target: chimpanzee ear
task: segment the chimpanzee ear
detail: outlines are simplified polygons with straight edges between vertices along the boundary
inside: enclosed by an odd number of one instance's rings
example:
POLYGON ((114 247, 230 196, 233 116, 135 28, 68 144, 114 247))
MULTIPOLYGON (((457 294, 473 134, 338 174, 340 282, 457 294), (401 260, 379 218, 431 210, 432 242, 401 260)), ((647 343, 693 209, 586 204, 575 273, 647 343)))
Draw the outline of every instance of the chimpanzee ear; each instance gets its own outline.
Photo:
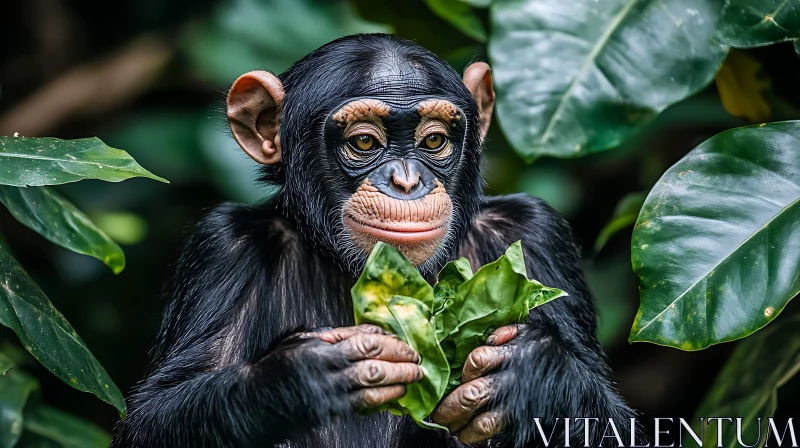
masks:
POLYGON ((475 100, 477 104, 480 115, 480 125, 481 137, 485 138, 490 125, 495 99, 495 94, 492 81, 491 70, 488 64, 484 62, 477 62, 468 66, 464 72, 463 77, 463 81, 475 100))
POLYGON ((274 164, 281 161, 281 153, 279 131, 279 111, 285 95, 282 84, 276 76, 265 71, 253 71, 240 76, 234 83, 227 96, 227 115, 232 133, 237 142, 248 155, 261 164, 274 164))

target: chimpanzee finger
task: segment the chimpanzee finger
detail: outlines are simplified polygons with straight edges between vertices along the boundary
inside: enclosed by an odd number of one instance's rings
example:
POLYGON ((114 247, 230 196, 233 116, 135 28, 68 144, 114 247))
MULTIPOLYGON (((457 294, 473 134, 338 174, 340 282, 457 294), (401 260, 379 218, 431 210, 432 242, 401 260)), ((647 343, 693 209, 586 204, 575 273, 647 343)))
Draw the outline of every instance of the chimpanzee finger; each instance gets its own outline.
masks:
POLYGON ((405 384, 420 381, 423 377, 423 371, 419 365, 412 363, 394 363, 377 360, 368 360, 355 363, 352 367, 348 368, 345 373, 356 385, 363 387, 372 387, 396 384, 405 384))
POLYGON ((329 343, 334 344, 343 340, 359 334, 367 333, 370 334, 384 334, 384 331, 379 327, 375 325, 365 324, 348 327, 335 328, 316 333, 310 333, 310 335, 329 343))
POLYGON ((361 333, 337 343, 335 346, 341 349, 345 356, 352 361, 359 361, 367 359, 376 359, 393 362, 404 362, 419 363, 420 359, 419 355, 410 346, 393 336, 389 335, 361 333))
POLYGON ((486 340, 486 345, 493 346, 497 346, 505 344, 509 342, 513 339, 518 335, 520 330, 523 325, 521 324, 517 324, 513 325, 510 325, 497 328, 486 340))
POLYGON ((475 413, 481 408, 487 404, 492 396, 493 388, 493 379, 490 377, 483 377, 462 385, 455 389, 452 393, 445 397, 432 414, 432 418, 435 423, 445 426, 452 432, 460 429, 469 423, 475 413))
POLYGON ((503 426, 502 414, 498 411, 489 411, 479 415, 460 431, 459 431, 456 436, 460 442, 469 444, 478 443, 487 440, 501 431, 503 426))
POLYGON ((394 385, 388 386, 362 389, 350 394, 350 400, 353 406, 357 408, 375 408, 391 401, 402 397, 406 393, 406 389, 404 385, 394 385))
POLYGON ((464 364, 461 382, 464 384, 484 375, 500 366, 503 362, 509 358, 512 352, 512 347, 506 345, 494 347, 490 346, 482 346, 478 347, 471 352, 464 364))

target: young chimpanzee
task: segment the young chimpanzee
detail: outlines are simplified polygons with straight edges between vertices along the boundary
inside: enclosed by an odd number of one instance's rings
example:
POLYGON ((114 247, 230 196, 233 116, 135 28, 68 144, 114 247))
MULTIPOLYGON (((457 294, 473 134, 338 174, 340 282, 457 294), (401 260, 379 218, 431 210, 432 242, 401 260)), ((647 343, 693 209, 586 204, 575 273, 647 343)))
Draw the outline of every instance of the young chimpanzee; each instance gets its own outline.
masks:
POLYGON ((222 205, 198 223, 180 258, 154 356, 152 373, 130 396, 128 415, 116 426, 113 447, 454 447, 487 441, 490 447, 539 446, 541 432, 561 443, 564 417, 572 418, 573 446, 582 445, 585 423, 593 447, 600 443, 610 417, 626 444, 630 438, 630 418, 635 416, 613 388, 608 365, 595 336, 595 310, 579 266, 579 253, 566 222, 542 201, 522 195, 483 197, 480 169, 482 146, 495 101, 489 65, 479 62, 468 66, 462 79, 444 61, 423 48, 394 36, 376 34, 344 37, 315 50, 278 77, 261 70, 237 78, 227 97, 227 114, 233 135, 244 151, 264 166, 263 181, 281 186, 278 197, 258 206, 222 205), (464 256, 476 267, 495 260, 514 241, 522 239, 529 277, 566 291, 570 295, 533 310, 527 325, 499 328, 464 366, 463 385, 444 398, 430 418, 452 432, 423 430, 407 418, 363 412, 404 395, 406 384, 422 379, 417 354, 404 343, 372 326, 353 326, 350 291, 374 243, 382 240, 401 250, 431 282, 445 262, 464 256))

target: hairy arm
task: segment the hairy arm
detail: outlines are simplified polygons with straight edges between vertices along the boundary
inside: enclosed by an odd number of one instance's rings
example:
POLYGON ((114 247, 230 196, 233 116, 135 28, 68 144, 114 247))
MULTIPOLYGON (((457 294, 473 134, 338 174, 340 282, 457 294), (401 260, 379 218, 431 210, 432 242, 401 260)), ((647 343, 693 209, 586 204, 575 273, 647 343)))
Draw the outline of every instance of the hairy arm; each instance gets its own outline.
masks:
POLYGON ((514 442, 518 446, 539 446, 541 439, 534 420, 538 418, 545 435, 549 437, 557 420, 558 429, 552 433, 563 443, 563 419, 569 416, 573 445, 583 443, 584 433, 583 423, 575 418, 599 418, 599 422, 591 423, 588 443, 598 447, 609 418, 613 419, 620 435, 627 444, 630 439, 630 418, 636 416, 614 388, 606 358, 596 338, 596 321, 594 304, 580 268, 580 255, 567 222, 542 201, 523 195, 489 198, 475 222, 461 253, 475 263, 484 264, 498 258, 510 244, 518 240, 522 241, 529 276, 547 285, 565 290, 570 297, 561 298, 531 311, 528 323, 520 328, 518 334, 511 335, 509 346, 485 347, 479 349, 464 368, 484 373, 499 365, 499 370, 482 377, 473 373, 469 377, 485 382, 492 393, 487 394, 474 387, 473 395, 480 399, 458 396, 453 399, 471 405, 481 405, 491 401, 494 411, 472 414, 475 418, 461 430, 461 439, 479 440, 497 432, 501 426, 508 429, 498 439, 514 442))
POLYGON ((280 261, 283 257, 281 226, 270 226, 268 220, 255 219, 257 211, 234 207, 224 207, 214 211, 202 221, 187 243, 179 261, 170 299, 159 334, 152 373, 138 386, 128 401, 129 414, 115 427, 113 447, 218 447, 272 446, 327 423, 333 418, 360 408, 375 407, 404 393, 404 384, 421 379, 422 373, 416 363, 418 356, 407 345, 380 333, 379 328, 365 326, 334 329, 312 333, 296 332, 287 337, 282 325, 276 280, 281 274, 280 261))

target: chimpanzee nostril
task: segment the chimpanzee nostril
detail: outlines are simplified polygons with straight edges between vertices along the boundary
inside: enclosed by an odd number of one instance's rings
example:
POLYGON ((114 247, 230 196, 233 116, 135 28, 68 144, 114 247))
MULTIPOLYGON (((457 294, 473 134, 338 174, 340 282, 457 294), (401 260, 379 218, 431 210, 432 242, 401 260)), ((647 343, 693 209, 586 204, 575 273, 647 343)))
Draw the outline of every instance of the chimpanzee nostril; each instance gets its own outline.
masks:
POLYGON ((399 170, 394 170, 391 175, 391 179, 394 184, 404 189, 406 193, 409 193, 412 188, 419 184, 420 180, 420 174, 417 170, 412 174, 408 173, 407 169, 399 173, 399 170))
POLYGON ((395 159, 386 162, 367 176, 378 191, 392 198, 403 200, 414 200, 422 198, 436 187, 434 174, 424 164, 412 159, 395 159))

